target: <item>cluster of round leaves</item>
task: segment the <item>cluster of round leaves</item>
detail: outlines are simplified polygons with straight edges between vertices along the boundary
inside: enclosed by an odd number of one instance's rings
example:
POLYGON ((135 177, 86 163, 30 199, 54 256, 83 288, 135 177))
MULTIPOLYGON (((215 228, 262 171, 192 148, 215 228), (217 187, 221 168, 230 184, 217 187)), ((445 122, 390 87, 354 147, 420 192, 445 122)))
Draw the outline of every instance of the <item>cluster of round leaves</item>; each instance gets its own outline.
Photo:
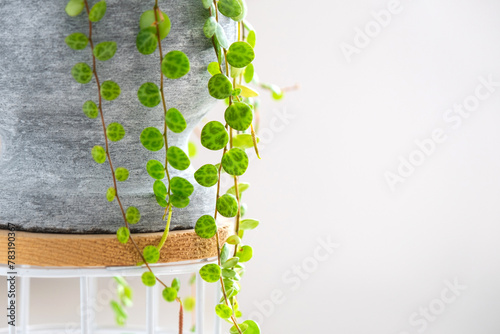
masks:
MULTIPOLYGON (((224 115, 226 125, 216 121, 208 122, 203 128, 201 134, 201 144, 209 150, 225 150, 220 165, 205 164, 195 172, 195 180, 202 186, 210 187, 217 183, 221 170, 233 176, 243 175, 248 167, 249 160, 245 150, 253 147, 257 139, 247 132, 253 121, 252 98, 258 96, 257 92, 250 88, 241 84, 236 84, 236 79, 242 75, 246 83, 250 83, 254 76, 254 68, 252 63, 255 58, 255 33, 252 28, 245 41, 238 41, 229 45, 226 35, 215 14, 217 10, 223 15, 237 21, 242 21, 246 14, 245 0, 220 0, 216 3, 209 0, 201 0, 203 5, 211 14, 203 26, 204 35, 212 40, 219 61, 208 65, 208 70, 211 75, 208 85, 209 94, 216 99, 230 101, 224 115), (222 53, 230 69, 230 73, 223 73, 222 53), (232 136, 231 147, 228 151, 229 131, 243 132, 232 136), (235 80, 234 87, 231 80, 235 80)), ((220 265, 210 264, 201 268, 200 275, 207 282, 221 281, 226 295, 215 308, 216 314, 223 319, 228 319, 241 316, 238 306, 232 299, 240 290, 239 280, 244 268, 242 263, 249 261, 253 255, 252 247, 241 244, 244 232, 257 227, 258 221, 251 219, 245 219, 239 222, 239 232, 227 239, 220 254, 220 265), (229 258, 229 244, 236 248, 234 257, 229 258)), ((217 212, 226 217, 243 216, 244 207, 239 205, 236 194, 240 196, 248 188, 248 184, 238 184, 232 187, 223 195, 218 198, 216 204, 217 212)), ((195 227, 196 233, 202 238, 212 238, 217 232, 217 226, 213 217, 205 215, 199 218, 195 227)), ((232 327, 230 333, 260 334, 259 326, 254 321, 248 320, 232 327)))
MULTIPOLYGON (((159 205, 166 208, 169 203, 178 208, 183 208, 189 205, 189 197, 194 190, 193 185, 187 180, 181 177, 175 177, 166 181, 170 182, 168 189, 163 180, 165 178, 167 166, 156 160, 149 160, 146 166, 147 172, 155 181, 153 185, 153 191, 159 205)), ((146 55, 154 52, 158 46, 159 41, 166 38, 171 28, 170 20, 166 14, 158 9, 145 11, 141 16, 139 24, 140 30, 136 39, 136 45, 139 52, 146 55)), ((188 58, 183 52, 174 50, 167 53, 161 61, 161 71, 164 76, 171 80, 183 78, 190 70, 190 63, 188 58)), ((156 152, 162 149, 165 145, 167 133, 163 133, 155 127, 148 127, 143 130, 140 136, 140 140, 145 149, 156 152)), ((140 103, 146 107, 151 108, 158 106, 162 100, 162 92, 156 84, 151 82, 146 82, 140 86, 137 95, 140 103)), ((190 160, 187 154, 181 149, 175 146, 167 147, 166 160, 171 167, 180 170, 186 170, 190 165, 190 160)), ((170 108, 165 113, 165 122, 168 129, 175 133, 180 133, 186 129, 187 123, 181 112, 175 108, 170 108)))
MULTIPOLYGON (((113 58, 117 50, 117 43, 110 40, 96 44, 92 51, 94 58, 100 61, 107 61, 113 58)), ((85 63, 78 63, 72 67, 71 73, 75 80, 80 83, 85 84, 90 82, 93 75, 93 71, 89 65, 85 63)), ((120 87, 116 82, 108 80, 103 82, 98 89, 102 98, 109 101, 115 100, 120 95, 121 91, 120 87)), ((75 32, 66 37, 65 42, 72 50, 84 50, 89 43, 89 39, 87 35, 79 32, 75 32)), ((125 128, 119 123, 113 122, 107 125, 105 134, 110 141, 115 142, 119 141, 125 137, 125 128)), ((98 22, 104 17, 107 9, 106 1, 102 0, 93 5, 88 14, 88 20, 93 23, 98 22)), ((65 9, 68 16, 77 16, 84 10, 85 6, 84 0, 70 0, 67 4, 65 9)), ((100 109, 94 101, 89 100, 84 103, 82 108, 83 112, 88 118, 93 119, 98 117, 100 109)), ((105 149, 100 145, 96 145, 91 149, 91 154, 96 163, 102 164, 106 161, 107 153, 105 149)), ((133 224, 138 223, 141 217, 139 210, 135 207, 129 207, 126 211, 126 219, 128 223, 133 224)), ((123 167, 118 167, 113 172, 116 180, 121 182, 126 181, 129 177, 129 171, 123 167)), ((117 239, 122 243, 127 243, 130 237, 130 232, 128 228, 124 226, 117 230, 117 239)), ((108 188, 106 192, 106 197, 109 202, 113 201, 116 197, 117 190, 114 186, 108 188)))

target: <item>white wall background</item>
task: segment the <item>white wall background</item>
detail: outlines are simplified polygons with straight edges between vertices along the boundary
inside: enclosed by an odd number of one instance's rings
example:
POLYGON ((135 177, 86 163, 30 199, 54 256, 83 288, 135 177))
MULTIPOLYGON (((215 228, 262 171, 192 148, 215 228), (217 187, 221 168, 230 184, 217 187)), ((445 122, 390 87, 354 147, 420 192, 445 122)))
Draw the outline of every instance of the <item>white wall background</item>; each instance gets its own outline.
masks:
MULTIPOLYGON (((350 0, 345 1, 251 0, 249 19, 258 30, 256 67, 262 79, 286 86, 300 84, 300 90, 289 93, 284 101, 262 103, 262 128, 267 130, 261 161, 256 161, 244 179, 253 185, 246 195, 250 216, 262 219, 261 228, 248 234, 248 241, 254 248, 255 254, 245 278, 241 301, 243 310, 263 319, 263 333, 415 334, 496 334, 500 333, 500 248, 499 244, 500 196, 500 84, 458 126, 456 121, 446 122, 442 116, 456 104, 471 103, 481 76, 500 83, 500 2, 492 0, 418 0, 400 0, 399 14, 393 14, 389 23, 348 61, 340 49, 342 43, 354 44, 357 28, 364 29, 375 21, 372 13, 387 9, 391 1, 350 0), (444 140, 392 191, 383 175, 389 171, 397 174, 400 158, 419 157, 417 142, 428 139, 437 128, 442 130, 444 140), (314 250, 329 237, 339 247, 319 262, 314 250), (447 282, 457 282, 462 288, 457 297, 450 291, 442 295, 447 282)), ((77 298, 77 281, 65 281, 54 284, 39 280, 34 286, 33 321, 40 322, 47 317, 77 320, 75 307, 65 306, 66 301, 77 298), (64 292, 65 299, 54 298, 64 292)), ((140 323, 141 297, 138 292, 135 314, 131 316, 131 323, 140 323)), ((112 324, 110 313, 106 311, 98 316, 112 324)), ((177 311, 170 307, 164 314, 177 311)))

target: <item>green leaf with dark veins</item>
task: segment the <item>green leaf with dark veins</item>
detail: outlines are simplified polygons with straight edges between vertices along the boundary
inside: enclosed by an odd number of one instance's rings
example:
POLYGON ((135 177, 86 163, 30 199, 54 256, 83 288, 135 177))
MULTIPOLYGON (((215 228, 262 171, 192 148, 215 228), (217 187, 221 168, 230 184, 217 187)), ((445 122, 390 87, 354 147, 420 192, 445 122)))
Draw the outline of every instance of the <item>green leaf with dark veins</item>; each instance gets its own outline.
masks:
POLYGON ((216 205, 217 211, 223 216, 228 218, 235 217, 238 211, 238 204, 236 198, 232 195, 228 194, 224 194, 217 200, 216 205))
POLYGON ((255 56, 254 50, 249 43, 241 41, 232 43, 227 52, 227 60, 230 65, 237 68, 243 68, 250 64, 254 60, 255 56))
POLYGON ((167 53, 164 57, 162 61, 161 68, 162 72, 167 78, 172 79, 178 79, 182 77, 188 73, 190 69, 190 63, 188 58, 184 52, 175 50, 167 53))
POLYGON ((221 14, 222 14, 227 17, 232 18, 238 17, 242 13, 243 9, 239 2, 236 0, 220 0, 218 3, 218 8, 221 14))
POLYGON ((190 165, 190 161, 188 157, 185 152, 181 149, 175 146, 171 146, 167 151, 167 159, 169 164, 174 168, 179 170, 183 170, 187 169, 190 165))
POLYGON ((92 78, 92 70, 88 64, 84 63, 78 63, 73 66, 71 73, 73 77, 78 83, 85 84, 90 82, 92 78))
POLYGON ((159 180, 161 180, 165 178, 165 168, 162 163, 156 160, 153 159, 148 161, 146 166, 148 174, 154 179, 159 180))
POLYGON ((171 108, 167 110, 165 117, 165 123, 166 121, 168 127, 172 132, 176 133, 180 133, 186 128, 187 124, 184 117, 180 111, 175 108, 171 108))
POLYGON ((92 156, 95 161, 96 162, 100 164, 104 163, 106 160, 106 152, 104 148, 101 146, 97 145, 93 147, 91 152, 92 156))
POLYGON ((73 33, 66 37, 65 40, 66 44, 72 49, 77 50, 81 50, 85 49, 88 43, 88 39, 87 36, 82 33, 73 33))
POLYGON ((209 94, 213 97, 217 99, 224 99, 232 95, 231 94, 233 89, 231 81, 223 74, 216 74, 209 79, 208 86, 209 94))
POLYGON ((229 140, 229 136, 223 124, 217 121, 211 121, 206 124, 202 129, 200 138, 201 140, 201 144, 206 148, 212 150, 219 150, 224 148, 227 144, 229 140))
POLYGON ((145 148, 151 151, 157 151, 163 148, 164 144, 164 140, 163 135, 157 128, 153 127, 150 127, 146 128, 141 132, 140 139, 141 142, 145 148))
POLYGON ((207 164, 202 166, 194 173, 194 177, 197 182, 201 185, 205 187, 210 187, 216 184, 218 180, 218 171, 216 167, 211 164, 207 164))
POLYGON ((107 6, 106 1, 99 1, 92 7, 90 11, 88 16, 89 20, 93 22, 97 22, 101 20, 104 16, 106 12, 107 6))
POLYGON ((224 169, 228 174, 238 176, 243 175, 248 167, 249 160, 247 155, 244 150, 237 148, 232 148, 223 155, 221 162, 224 169))
POLYGON ((156 49, 158 45, 158 38, 156 32, 156 27, 149 27, 144 29, 140 30, 136 38, 136 46, 139 52, 145 55, 152 54, 156 49))
POLYGON ((200 237, 205 239, 209 239, 211 238, 216 234, 217 230, 217 226, 214 218, 210 215, 204 215, 199 218, 196 223, 195 228, 195 233, 200 237))
POLYGON ((170 183, 172 192, 175 194, 178 194, 185 197, 189 197, 193 192, 194 191, 194 187, 189 181, 184 178, 175 176, 171 179, 170 183))
POLYGON ((95 46, 93 53, 95 57, 101 61, 105 61, 111 59, 115 54, 117 49, 117 45, 116 42, 101 42, 95 46))
POLYGON ((103 99, 110 101, 114 100, 121 94, 121 90, 119 85, 115 82, 111 81, 104 81, 101 86, 101 94, 103 99))

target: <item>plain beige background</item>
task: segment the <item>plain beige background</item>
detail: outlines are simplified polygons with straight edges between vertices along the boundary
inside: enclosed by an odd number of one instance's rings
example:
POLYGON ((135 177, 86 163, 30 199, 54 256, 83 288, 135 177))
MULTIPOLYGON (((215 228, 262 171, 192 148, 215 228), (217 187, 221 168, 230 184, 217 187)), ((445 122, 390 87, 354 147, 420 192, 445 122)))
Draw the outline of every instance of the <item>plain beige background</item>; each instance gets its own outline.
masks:
MULTIPOLYGON (((261 228, 248 234, 248 243, 254 246, 255 254, 245 278, 241 301, 242 310, 262 320, 263 333, 416 334, 500 334, 500 248, 498 240, 500 231, 500 86, 482 84, 482 78, 500 83, 500 2, 492 0, 401 0, 398 5, 394 1, 250 0, 249 19, 258 30, 256 67, 261 79, 285 86, 300 84, 300 90, 289 93, 284 101, 276 103, 264 98, 262 109, 263 160, 255 161, 244 180, 253 186, 245 195, 250 216, 262 219, 261 228), (404 175, 392 190, 386 180, 387 172, 398 175, 398 166, 404 175), (428 144, 425 155, 416 143, 428 143, 432 137, 435 144, 428 144), (400 167, 401 161, 411 159, 419 166, 400 167), (371 29, 369 39, 361 37, 358 29, 371 29), (465 102, 472 111, 453 112, 465 102), (348 60, 341 49, 357 50, 348 60), (320 248, 330 239, 334 246, 320 248), (379 13, 391 9, 390 18, 379 13)), ((58 281, 40 280, 33 284, 32 320, 37 324, 48 318, 52 321, 77 321, 78 283, 72 280, 58 281)), ((137 284, 136 302, 130 324, 143 323, 141 287, 137 284)), ((163 322, 174 318, 176 308, 162 304, 163 322)), ((105 306, 98 316, 101 323, 112 323, 111 313, 105 306)))

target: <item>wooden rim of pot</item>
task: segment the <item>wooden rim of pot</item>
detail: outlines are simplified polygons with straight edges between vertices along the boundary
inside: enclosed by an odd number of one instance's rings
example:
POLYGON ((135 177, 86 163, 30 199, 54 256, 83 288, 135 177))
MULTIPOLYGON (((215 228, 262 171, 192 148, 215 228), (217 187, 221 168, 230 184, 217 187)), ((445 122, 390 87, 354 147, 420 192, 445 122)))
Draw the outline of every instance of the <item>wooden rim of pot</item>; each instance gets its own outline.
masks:
MULTIPOLYGON (((133 266, 142 260, 130 241, 126 244, 121 244, 114 234, 58 234, 23 232, 18 231, 15 235, 15 265, 49 266, 68 267, 133 266)), ((209 239, 203 239, 196 235, 194 229, 186 230, 170 231, 166 242, 161 251, 159 263, 167 263, 196 260, 217 257, 216 236, 209 239)), ((146 245, 158 245, 163 232, 156 233, 134 233, 133 236, 139 248, 143 249, 146 245)), ((8 249, 9 243, 8 230, 0 230, 0 264, 8 264, 8 249)), ((232 224, 227 221, 218 225, 218 231, 221 245, 225 241, 232 231, 232 224)))

